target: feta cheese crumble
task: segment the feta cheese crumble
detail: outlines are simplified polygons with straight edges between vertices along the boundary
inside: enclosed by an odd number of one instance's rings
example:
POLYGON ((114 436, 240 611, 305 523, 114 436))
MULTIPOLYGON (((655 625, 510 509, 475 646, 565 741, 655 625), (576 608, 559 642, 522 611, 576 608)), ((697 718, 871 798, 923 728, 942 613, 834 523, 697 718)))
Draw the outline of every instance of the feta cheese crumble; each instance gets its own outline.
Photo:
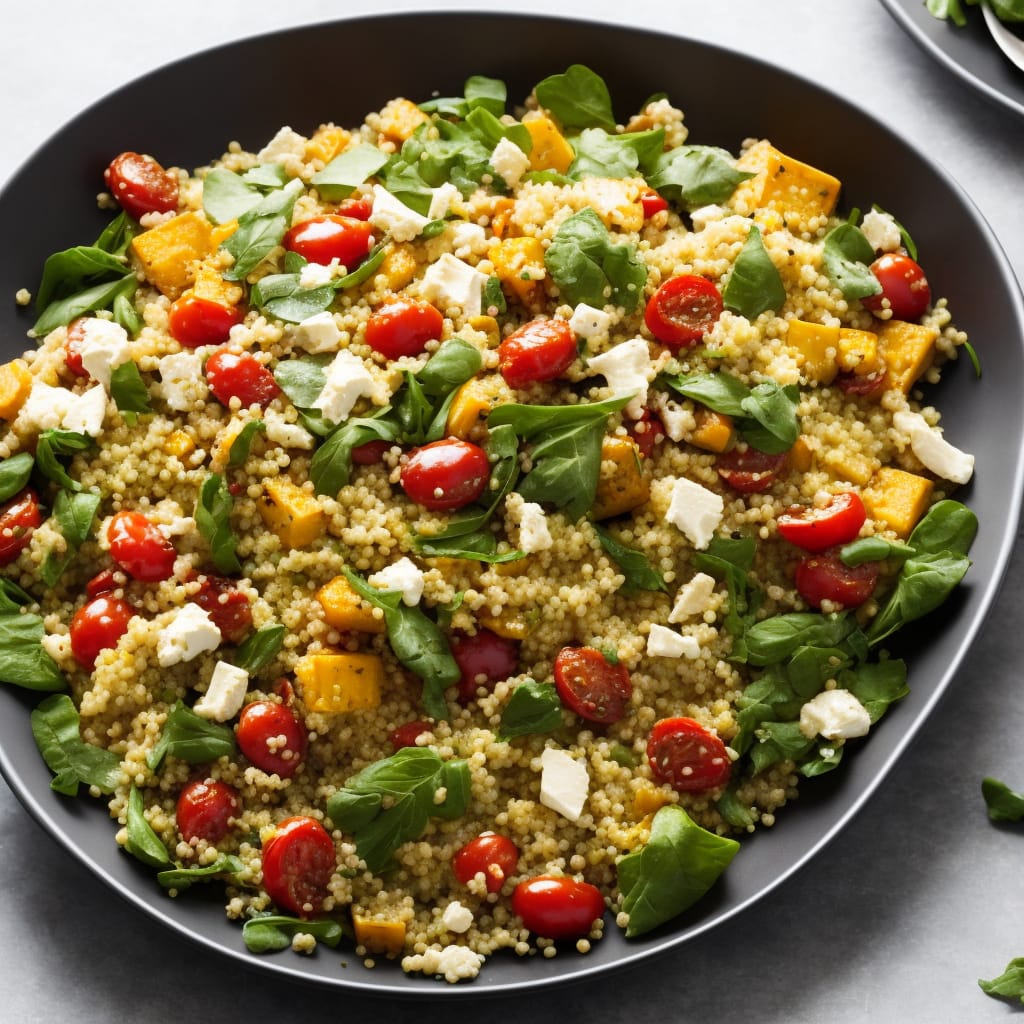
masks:
POLYGON ((492 153, 490 159, 491 166, 503 179, 509 188, 515 188, 530 165, 529 157, 511 140, 506 137, 499 140, 492 153))
POLYGON ((466 932, 473 925, 473 912, 457 900, 448 904, 445 908, 442 915, 442 924, 450 931, 460 934, 466 932))
POLYGON ((829 740, 848 739, 867 735, 871 724, 870 717, 866 709, 850 691, 843 689, 824 690, 801 707, 799 726, 801 733, 809 739, 819 735, 829 740))
POLYGON ((305 319, 293 327, 290 332, 292 343, 312 354, 337 351, 341 334, 333 314, 326 310, 305 319))
POLYGON ((120 324, 97 317, 89 317, 84 321, 81 341, 79 347, 83 368, 97 381, 109 390, 113 369, 131 360, 128 334, 120 324))
POLYGON ((401 592, 403 603, 409 606, 418 605, 424 589, 424 573, 406 556, 367 578, 369 584, 379 589, 401 592))
POLYGON ((201 717, 220 722, 228 721, 236 715, 243 705, 249 682, 249 675, 245 670, 223 661, 218 661, 210 678, 207 690, 194 705, 193 711, 201 717))
POLYGON ((371 224, 383 231, 389 233, 394 241, 399 242, 410 241, 418 236, 431 219, 422 215, 411 209, 380 185, 373 185, 373 207, 369 220, 371 224))
POLYGON ((902 241, 899 228, 892 215, 879 211, 871 210, 864 215, 861 225, 861 229, 869 243, 876 252, 891 252, 900 247, 902 241))
POLYGON ((715 587, 716 580, 708 574, 697 572, 692 579, 678 590, 675 602, 668 618, 669 623, 679 623, 690 617, 701 614, 707 609, 715 587))
POLYGON ((576 822, 582 813, 589 791, 589 775, 585 764, 577 761, 564 751, 553 748, 545 748, 540 758, 542 771, 541 775, 540 798, 541 803, 559 813, 569 821, 576 822))
POLYGON ((721 496, 686 478, 677 478, 672 485, 672 497, 665 519, 680 529, 697 549, 701 550, 707 547, 723 517, 724 511, 724 502, 721 496))
POLYGON ((939 430, 932 428, 921 414, 900 410, 893 415, 893 424, 896 429, 909 437, 911 449, 924 466, 938 476, 958 484, 966 484, 973 474, 975 456, 962 451, 946 441, 939 430))
POLYGON ((157 657, 160 667, 166 668, 182 662, 191 661, 201 653, 216 650, 222 639, 220 630, 213 622, 206 611, 190 602, 177 610, 169 624, 159 631, 157 638, 157 657))
POLYGON ((339 423, 347 418, 359 397, 373 397, 378 394, 378 385, 360 358, 347 349, 338 352, 327 371, 325 387, 312 406, 322 411, 324 418, 333 423, 339 423))
POLYGON ((643 338, 635 338, 619 344, 602 354, 590 357, 588 365, 592 372, 604 376, 615 398, 633 396, 626 408, 626 413, 634 418, 639 417, 646 402, 649 384, 655 373, 650 357, 648 344, 643 338))
POLYGON ((487 281, 486 275, 449 253, 445 253, 425 271, 421 284, 421 294, 424 299, 436 305, 443 312, 450 307, 459 307, 466 318, 481 315, 483 289, 487 281))
POLYGON ((700 653, 700 645, 695 637, 688 635, 682 635, 665 626, 656 623, 651 625, 646 648, 648 656, 676 658, 685 656, 690 659, 696 659, 700 653))

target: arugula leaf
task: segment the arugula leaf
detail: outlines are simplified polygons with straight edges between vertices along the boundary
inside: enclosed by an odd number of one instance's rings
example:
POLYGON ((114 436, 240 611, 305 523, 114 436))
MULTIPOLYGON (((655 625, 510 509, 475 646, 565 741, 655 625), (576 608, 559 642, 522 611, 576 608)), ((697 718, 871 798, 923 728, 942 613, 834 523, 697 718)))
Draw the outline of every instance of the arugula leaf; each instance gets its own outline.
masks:
POLYGON ((1013 790, 1005 783, 992 777, 984 777, 982 784, 982 794, 988 810, 989 818, 993 821, 1004 821, 1017 822, 1024 818, 1024 794, 1013 790))
POLYGON ((31 454, 24 452, 15 455, 0 461, 0 503, 5 502, 23 489, 28 482, 34 465, 34 460, 31 454))
POLYGON ((156 834, 145 817, 142 796, 138 789, 132 785, 127 806, 126 836, 125 850, 141 862, 158 869, 165 868, 171 864, 171 859, 164 844, 156 834))
POLYGON ((847 300, 861 299, 881 292, 882 287, 869 267, 874 258, 874 251, 864 234, 853 222, 856 218, 856 213, 851 216, 851 221, 838 225, 825 236, 822 255, 824 266, 828 275, 847 300))
POLYGON ((230 516, 234 502, 220 473, 207 476, 200 488, 194 515, 199 532, 210 546, 212 559, 218 570, 224 573, 236 573, 241 571, 241 564, 236 554, 237 538, 231 529, 230 516))
POLYGON ((88 449, 93 443, 93 439, 87 435, 65 430, 49 429, 38 436, 36 454, 36 467, 43 476, 62 487, 72 491, 82 491, 82 485, 69 476, 62 464, 58 461, 58 457, 70 456, 88 449))
POLYGON ((242 929, 243 942, 249 951, 256 954, 281 950, 289 948, 296 934, 309 934, 332 948, 337 946, 345 932, 340 922, 330 919, 301 919, 264 912, 246 920, 242 929))
POLYGON ((270 193, 238 218, 238 228, 220 246, 234 257, 234 265, 221 274, 226 280, 241 281, 266 258, 269 253, 280 244, 289 226, 295 201, 303 186, 299 179, 293 179, 284 187, 270 193))
POLYGON ((540 106, 553 114, 563 127, 568 129, 598 127, 614 132, 616 126, 610 94, 603 79, 588 67, 580 64, 573 64, 564 73, 552 75, 544 79, 535 86, 534 92, 540 106))
POLYGON ((110 392, 119 411, 136 414, 153 412, 147 388, 136 363, 132 360, 128 360, 114 368, 111 373, 110 392))
POLYGON ((684 145, 657 155, 647 176, 647 183, 665 198, 691 211, 707 205, 724 203, 740 183, 754 176, 752 172, 739 171, 731 154, 722 149, 706 146, 684 145))
POLYGON ((348 197, 356 187, 381 170, 387 163, 390 157, 370 143, 361 143, 337 155, 320 171, 311 178, 311 183, 327 202, 338 202, 348 197))
POLYGON ((155 773, 168 754, 188 763, 197 764, 212 762, 223 756, 233 757, 236 752, 234 733, 230 727, 202 718, 178 700, 169 713, 159 740, 147 756, 147 766, 155 773))
POLYGON ((553 683, 539 683, 533 680, 527 680, 515 687, 502 713, 498 736, 499 740, 507 741, 519 736, 546 733, 558 728, 563 724, 562 703, 553 683))
POLYGON ((545 266, 566 302, 573 305, 584 303, 600 308, 609 303, 621 306, 628 312, 633 312, 642 297, 647 277, 647 266, 637 257, 634 247, 623 244, 613 244, 609 232, 595 211, 589 207, 568 218, 559 228, 545 254, 545 266))
POLYGON ((726 308, 750 320, 756 319, 762 312, 779 310, 785 302, 786 292, 780 275, 764 245, 760 230, 753 224, 722 292, 723 302, 726 308))
POLYGON ((51 789, 71 797, 77 794, 79 784, 94 786, 104 793, 112 793, 121 777, 120 757, 112 752, 85 742, 81 739, 79 713, 70 697, 65 694, 54 694, 40 703, 30 716, 32 734, 45 762, 55 776, 51 781, 51 789))
MULTIPOLYGON (((58 691, 66 688, 66 681, 59 667, 42 646, 41 642, 46 631, 41 616, 12 611, 0 615, 0 681, 39 691, 58 691)), ((5 606, 19 599, 17 594, 12 597, 5 585, 4 590, 5 606)))
POLYGON ((183 867, 179 865, 158 873, 157 880, 162 887, 183 892, 197 882, 207 881, 221 875, 237 874, 243 870, 244 865, 238 857, 228 854, 223 854, 213 863, 204 867, 183 867))
POLYGON ((626 578, 617 591, 624 596, 631 596, 640 591, 660 591, 667 592, 667 586, 662 575, 652 567, 648 559, 642 552, 619 543, 606 529, 595 524, 594 528, 602 548, 616 563, 626 578))
POLYGON ((244 465, 249 456, 252 442, 256 434, 266 430, 266 423, 260 419, 255 419, 247 422, 231 444, 228 455, 228 467, 236 468, 244 465))
POLYGON ((378 873, 387 867, 395 851, 404 843, 420 837, 430 817, 456 818, 464 814, 468 805, 470 782, 468 764, 461 760, 444 761, 430 748, 408 747, 370 765, 351 778, 327 801, 327 813, 335 826, 353 835, 357 852, 371 872, 378 873), (439 789, 447 790, 444 801, 436 802, 439 789), (388 797, 388 807, 382 806, 388 797))
POLYGON ((234 658, 234 664, 253 676, 272 663, 282 648, 286 630, 284 625, 277 623, 270 623, 253 632, 237 649, 234 658))
POLYGON ((664 128, 658 128, 645 131, 619 134, 610 134, 601 128, 588 128, 583 131, 575 142, 576 157, 568 172, 570 177, 578 180, 588 176, 612 178, 629 178, 637 176, 639 168, 650 165, 663 152, 664 128))
POLYGON ((739 843, 732 839, 716 835, 698 826, 680 806, 670 805, 660 808, 653 819, 649 843, 620 859, 617 866, 619 888, 623 896, 623 909, 629 918, 625 934, 629 939, 645 933, 686 910, 704 896, 739 851, 739 843))
POLYGON ((66 542, 66 551, 62 557, 55 556, 52 551, 48 553, 40 574, 47 587, 53 587, 64 571, 77 554, 80 547, 90 536, 93 522, 101 501, 100 496, 87 492, 71 492, 61 489, 55 499, 52 514, 66 542))

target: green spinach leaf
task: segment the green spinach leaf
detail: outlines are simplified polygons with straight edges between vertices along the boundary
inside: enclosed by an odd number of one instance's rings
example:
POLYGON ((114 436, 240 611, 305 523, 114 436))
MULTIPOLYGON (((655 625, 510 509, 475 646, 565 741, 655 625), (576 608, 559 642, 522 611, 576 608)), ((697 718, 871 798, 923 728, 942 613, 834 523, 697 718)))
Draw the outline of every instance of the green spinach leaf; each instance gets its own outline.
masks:
POLYGON ((162 887, 180 892, 186 890, 196 883, 211 880, 223 875, 233 875, 242 872, 244 865, 238 857, 228 854, 222 854, 214 863, 203 867, 185 867, 178 865, 158 873, 157 880, 162 887))
POLYGON ((515 687, 502 713, 498 739, 506 741, 519 736, 548 733, 563 725, 562 704, 555 687, 552 683, 539 683, 533 680, 527 680, 515 687))
POLYGON ((46 764, 54 774, 50 787, 61 794, 76 796, 80 784, 94 786, 104 793, 112 793, 121 777, 120 758, 112 752, 85 742, 81 739, 79 714, 70 697, 65 694, 54 694, 40 703, 30 716, 33 736, 46 764))
POLYGON ((33 456, 25 451, 0 461, 0 502, 6 502, 26 486, 30 477, 34 464, 33 456))
POLYGON ((311 183, 328 202, 338 202, 348 197, 356 187, 381 170, 388 162, 389 156, 370 143, 361 143, 337 155, 320 171, 311 178, 311 183))
POLYGON ((94 520, 101 501, 100 496, 87 492, 71 492, 62 489, 57 493, 53 508, 53 517, 66 543, 66 549, 63 555, 57 556, 52 551, 48 553, 41 570, 41 578, 48 587, 53 587, 64 571, 74 558, 82 544, 90 537, 94 520))
POLYGON ((194 514, 197 528, 210 547, 212 560, 219 571, 226 573, 237 573, 241 571, 241 564, 236 554, 237 538, 231 529, 230 516, 234 504, 223 477, 219 474, 211 474, 202 483, 194 514))
POLYGON ((238 218, 238 228, 220 246, 234 257, 234 264, 221 275, 227 280, 241 281, 266 258, 273 249, 279 246, 289 226, 294 203, 303 186, 301 180, 295 179, 282 188, 271 192, 238 218))
POLYGON ((147 388, 136 363, 130 359, 114 368, 111 373, 110 392, 119 411, 129 414, 141 414, 153 412, 147 388))
POLYGON ((591 69, 581 64, 573 64, 563 73, 549 76, 537 84, 534 90, 538 103, 546 110, 553 114, 563 127, 568 129, 598 127, 614 132, 616 126, 610 94, 603 79, 591 69))
POLYGON ((605 528, 595 525, 594 528, 602 548, 621 570, 625 578, 618 590, 623 596, 631 596, 641 591, 667 591, 667 586, 661 573, 654 569, 643 552, 619 543, 605 528))
POLYGON ((171 859, 164 844, 156 834, 145 817, 142 796, 136 787, 132 785, 127 806, 126 839, 124 849, 141 862, 158 869, 167 868, 171 863, 171 859))
POLYGON ((329 919, 301 919, 264 912, 246 920, 242 929, 243 942, 249 951, 257 954, 290 948, 295 934, 309 934, 333 949, 338 945, 345 932, 340 922, 329 919))
POLYGON ((988 812, 989 818, 994 821, 1002 821, 1017 822, 1024 819, 1024 794, 1013 790, 1005 783, 992 777, 985 777, 982 783, 982 793, 988 812))
POLYGON ((282 648, 286 632, 285 626, 278 623, 270 623, 253 632, 237 649, 234 656, 234 664, 253 676, 271 664, 282 648))
MULTIPOLYGON (((39 691, 59 691, 66 688, 67 683, 57 664, 42 646, 41 642, 46 632, 41 616, 11 610, 0 615, 0 681, 39 691)), ((3 590, 5 608, 20 601, 20 594, 11 594, 6 585, 3 590)), ((3 580, 3 584, 15 587, 9 581, 3 580)))
POLYGON ((722 292, 723 302, 726 308, 753 321, 764 311, 779 311, 786 300, 786 292, 780 275, 765 247, 759 229, 753 224, 722 292))
POLYGON ((641 132, 610 134, 601 128, 588 128, 583 131, 575 141, 576 157, 568 172, 570 177, 576 179, 592 176, 618 179, 636 177, 640 168, 649 166, 662 154, 664 141, 664 128, 659 128, 641 132))
POLYGON ((202 718, 178 700, 169 713, 159 740, 147 756, 147 764, 151 771, 156 772, 168 754, 188 763, 195 764, 209 763, 221 757, 234 757, 236 750, 233 731, 230 727, 202 718))
POLYGON ((37 440, 36 459, 36 467, 43 476, 62 487, 77 492, 82 490, 82 484, 71 478, 59 460, 60 457, 67 457, 89 449, 93 444, 93 439, 84 434, 58 429, 51 429, 43 432, 37 440))
POLYGON ((752 173, 738 170, 732 157, 727 151, 713 147, 684 145, 660 154, 653 162, 647 177, 648 184, 665 198, 691 211, 707 205, 724 203, 740 183, 754 176, 752 173))
POLYGON ((852 221, 856 219, 855 214, 849 222, 838 225, 825 236, 822 255, 826 272, 848 301, 864 298, 881 292, 881 286, 869 267, 874 258, 874 251, 864 234, 852 221))

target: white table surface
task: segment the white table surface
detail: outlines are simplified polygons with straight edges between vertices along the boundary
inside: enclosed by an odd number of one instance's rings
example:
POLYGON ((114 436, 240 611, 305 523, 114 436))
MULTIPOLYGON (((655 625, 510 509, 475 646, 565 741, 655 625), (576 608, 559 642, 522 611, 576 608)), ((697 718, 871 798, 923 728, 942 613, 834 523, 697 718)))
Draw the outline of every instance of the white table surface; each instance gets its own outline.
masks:
MULTIPOLYGON (((0 781, 0 1020, 29 1024, 65 1020, 86 1024, 369 1019, 427 1024, 449 1019, 548 1022, 578 1020, 648 1022, 741 1019, 760 1022, 981 1022, 1013 1019, 1012 1007, 984 996, 975 984, 1024 950, 1024 829, 990 826, 979 793, 980 778, 991 773, 1024 787, 1024 694, 1021 686, 1024 639, 1017 612, 1024 600, 1023 557, 1016 557, 983 634, 944 700, 884 785, 841 836, 797 875, 754 906, 693 943, 639 966, 534 998, 428 1006, 331 993, 266 976, 199 949, 120 901, 45 835, 0 781)), ((1024 272, 1024 121, 964 88, 917 48, 876 0, 652 0, 626 6, 619 0, 520 0, 515 4, 450 2, 437 8, 467 10, 502 8, 626 21, 719 43, 785 64, 871 110, 947 167, 989 220, 1020 277, 1024 272)), ((0 44, 0 181, 5 180, 57 127, 110 90, 148 70, 207 46, 286 26, 419 5, 359 0, 181 0, 171 3, 16 2, 6 5, 0 44)))

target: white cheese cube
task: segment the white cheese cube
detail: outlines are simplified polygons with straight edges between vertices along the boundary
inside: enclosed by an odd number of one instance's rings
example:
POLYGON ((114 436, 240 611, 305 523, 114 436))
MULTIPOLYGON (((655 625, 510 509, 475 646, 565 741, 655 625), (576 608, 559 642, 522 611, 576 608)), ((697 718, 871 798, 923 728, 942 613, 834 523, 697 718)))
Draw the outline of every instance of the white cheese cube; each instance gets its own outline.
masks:
POLYGON ((600 340, 607 337, 613 322, 613 316, 604 310, 589 305, 585 303, 581 303, 576 306, 572 315, 568 322, 570 327, 577 335, 590 341, 600 340))
POLYGON ((615 398, 633 396, 626 408, 626 413, 636 419, 640 416, 647 399, 648 387, 655 374, 647 342, 641 338, 635 338, 615 346, 606 352, 589 358, 588 367, 593 372, 604 376, 615 398))
POLYGON ((200 696, 193 709, 195 713, 201 717, 220 722, 228 721, 236 715, 243 705, 249 682, 249 675, 245 670, 223 661, 218 661, 211 676, 206 693, 200 696))
POLYGON ((938 476, 958 484, 966 484, 973 474, 975 459, 973 455, 963 452, 945 440, 940 431, 932 428, 921 414, 898 410, 893 416, 893 424, 896 429, 909 437, 911 449, 924 466, 938 476))
POLYGON ((502 178, 509 188, 515 188, 530 165, 529 157, 516 144, 505 136, 497 144, 492 152, 490 159, 491 166, 502 178))
POLYGON ((290 332, 291 340, 294 345, 312 354, 334 351, 338 349, 341 333, 337 325, 333 314, 326 310, 305 319, 293 327, 290 332))
POLYGON ((382 590, 401 591, 403 603, 409 606, 418 605, 424 589, 424 573, 406 556, 367 578, 370 585, 382 590))
POLYGON ((329 285, 336 275, 339 265, 338 259, 334 258, 329 264, 307 263, 299 273, 299 286, 304 289, 313 289, 329 285))
POLYGON ((519 511, 519 549, 529 554, 549 549, 553 546, 553 541, 543 509, 539 503, 533 502, 523 502, 519 511))
POLYGON ((445 908, 442 914, 442 923, 449 931, 460 934, 466 932, 472 925, 474 920, 472 911, 458 901, 452 901, 445 908))
POLYGON ((694 232, 700 232, 704 230, 709 223, 723 219, 726 215, 726 211, 723 207, 711 204, 697 209, 691 212, 690 217, 694 232))
POLYGON ((450 224, 448 231, 453 254, 462 260, 471 255, 481 255, 487 251, 490 246, 485 230, 481 225, 466 221, 455 221, 450 224))
POLYGON ((338 424, 346 419, 359 397, 374 397, 378 392, 377 383, 361 359, 347 349, 338 352, 328 369, 326 383, 323 390, 314 403, 314 407, 320 410, 328 421, 338 424))
POLYGON ((37 380, 33 382, 31 390, 18 415, 18 425, 34 432, 41 432, 60 427, 65 416, 76 400, 76 395, 66 388, 52 386, 37 380))
POLYGON ((119 323, 91 316, 84 321, 81 341, 79 347, 83 368, 97 381, 109 390, 112 371, 118 366, 130 361, 130 342, 126 331, 119 323))
POLYGON ((692 412, 668 397, 660 391, 652 402, 661 420, 666 436, 677 442, 682 440, 696 428, 696 421, 692 412))
POLYGON ((74 397, 63 417, 61 424, 63 429, 95 437, 101 434, 107 406, 107 393, 101 385, 97 385, 74 397))
POLYGON ((698 572, 692 579, 678 590, 674 605, 668 617, 669 623, 679 623, 690 617, 702 614, 707 608, 715 587, 715 579, 706 573, 698 572))
POLYGON ((461 193, 457 187, 448 181, 437 188, 432 189, 432 195, 427 215, 428 221, 440 220, 446 216, 453 202, 461 199, 461 193))
POLYGON ((314 439, 312 434, 299 424, 288 422, 282 414, 272 409, 266 409, 262 416, 268 440, 283 447, 310 450, 314 447, 314 439))
POLYGON ((434 304, 443 312, 450 307, 458 307, 467 318, 481 315, 483 289, 487 281, 486 275, 449 253, 445 253, 427 269, 421 283, 421 297, 434 304))
POLYGON ((385 232, 389 233, 394 241, 399 242, 410 241, 418 236, 431 220, 411 209, 380 185, 373 185, 373 208, 369 220, 376 227, 385 232))
POLYGON ((206 611, 195 604, 189 603, 178 610, 169 624, 157 634, 157 658, 160 666, 166 668, 184 661, 190 661, 202 653, 217 649, 222 639, 220 630, 213 622, 206 611))
POLYGON ((678 527, 698 550, 707 547, 723 517, 724 501, 720 495, 686 478, 677 478, 673 484, 670 505, 665 517, 667 521, 678 527))
POLYGON ((897 224, 891 215, 879 211, 871 210, 864 215, 861 225, 861 229, 869 243, 876 252, 890 252, 899 248, 902 243, 901 233, 897 224))
POLYGON ((869 713, 856 697, 849 691, 844 689, 824 690, 802 706, 800 714, 800 732, 809 739, 819 735, 829 740, 848 739, 867 735, 871 724, 869 713))
POLYGON ((289 157, 304 158, 307 139, 287 126, 283 126, 275 135, 257 154, 257 162, 264 163, 282 162, 289 157))
POLYGON ((176 411, 188 411, 199 401, 205 399, 208 390, 202 367, 202 358, 194 352, 181 352, 162 357, 158 362, 158 368, 161 380, 158 390, 169 409, 176 411))
POLYGON ((541 775, 540 798, 541 803, 555 810, 568 820, 576 822, 582 813, 589 792, 589 775, 585 764, 577 761, 564 751, 546 747, 541 756, 541 775))
POLYGON ((646 651, 649 656, 660 657, 678 658, 684 656, 690 659, 696 659, 700 653, 700 645, 695 637, 688 635, 682 635, 660 624, 652 624, 649 634, 646 651))

